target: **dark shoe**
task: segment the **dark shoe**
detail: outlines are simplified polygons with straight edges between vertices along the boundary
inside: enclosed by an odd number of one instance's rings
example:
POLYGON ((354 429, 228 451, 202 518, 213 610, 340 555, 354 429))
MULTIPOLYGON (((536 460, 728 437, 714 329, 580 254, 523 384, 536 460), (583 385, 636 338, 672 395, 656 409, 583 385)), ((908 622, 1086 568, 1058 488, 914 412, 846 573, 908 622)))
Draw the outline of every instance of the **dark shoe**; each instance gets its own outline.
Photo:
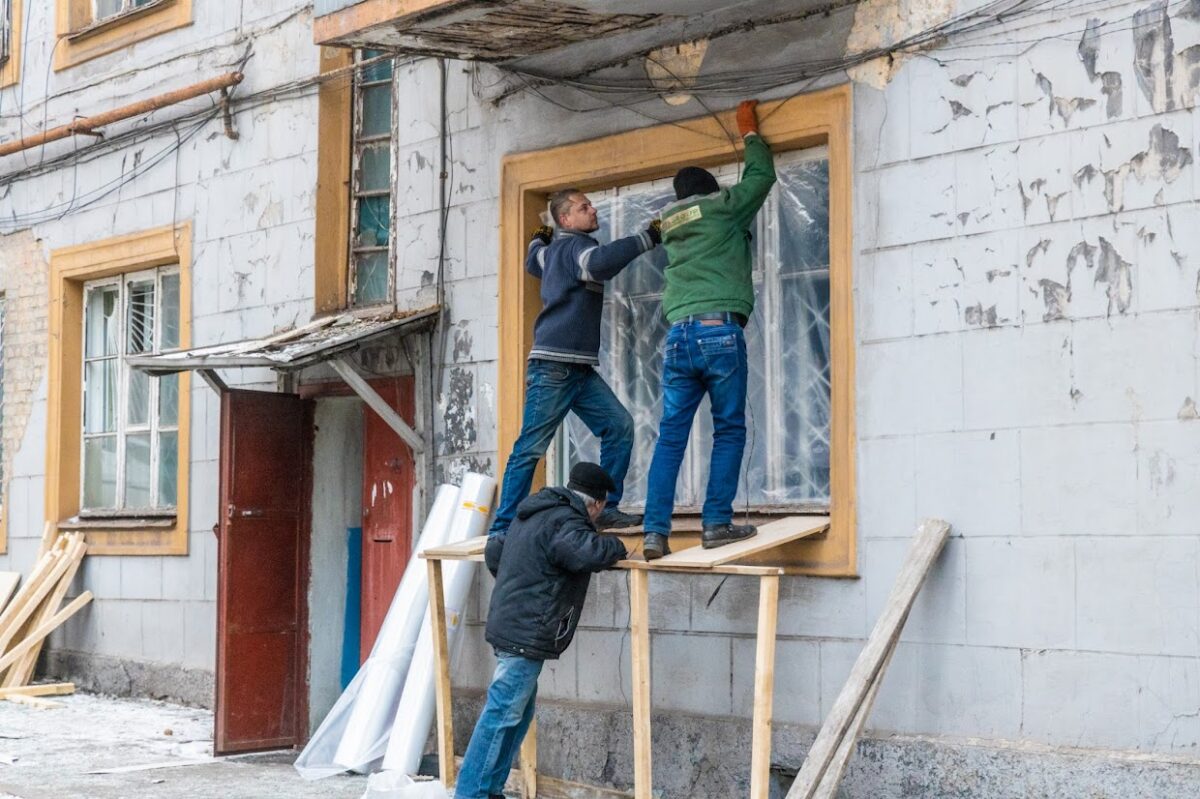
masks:
POLYGON ((616 508, 608 508, 603 511, 597 519, 595 523, 596 530, 615 529, 639 526, 643 520, 643 516, 639 514, 631 514, 623 512, 616 508))
POLYGON ((752 537, 757 534, 757 529, 752 525, 729 524, 705 525, 703 529, 701 539, 702 547, 706 549, 714 548, 752 537))
POLYGON ((645 561, 655 560, 671 553, 667 536, 659 533, 652 533, 644 534, 643 554, 645 561))

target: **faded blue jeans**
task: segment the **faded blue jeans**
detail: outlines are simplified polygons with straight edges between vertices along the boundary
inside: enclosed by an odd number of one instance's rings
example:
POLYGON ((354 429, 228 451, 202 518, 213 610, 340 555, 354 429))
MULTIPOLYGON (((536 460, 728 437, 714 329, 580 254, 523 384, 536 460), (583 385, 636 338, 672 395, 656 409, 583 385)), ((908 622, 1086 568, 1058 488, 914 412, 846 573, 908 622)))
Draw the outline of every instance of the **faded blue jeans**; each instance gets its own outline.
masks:
POLYGON ((593 434, 601 440, 600 464, 613 480, 617 490, 609 495, 606 508, 616 508, 623 494, 623 483, 629 466, 634 436, 632 418, 603 379, 592 366, 531 359, 527 368, 524 412, 521 431, 505 467, 499 505, 489 532, 492 536, 505 534, 516 514, 516 507, 528 496, 536 467, 568 412, 574 412, 593 434))
POLYGON ((743 331, 736 323, 708 324, 694 321, 676 323, 670 329, 665 346, 662 381, 663 409, 658 437, 649 472, 644 523, 645 531, 669 535, 678 474, 685 452, 695 413, 706 393, 710 398, 713 426, 713 445, 702 521, 706 526, 731 523, 746 438, 745 409, 748 374, 746 347, 743 331))
POLYGON ((538 678, 544 662, 498 651, 498 660, 483 709, 473 732, 458 775, 454 793, 455 799, 486 799, 491 795, 501 795, 514 759, 534 717, 538 678))

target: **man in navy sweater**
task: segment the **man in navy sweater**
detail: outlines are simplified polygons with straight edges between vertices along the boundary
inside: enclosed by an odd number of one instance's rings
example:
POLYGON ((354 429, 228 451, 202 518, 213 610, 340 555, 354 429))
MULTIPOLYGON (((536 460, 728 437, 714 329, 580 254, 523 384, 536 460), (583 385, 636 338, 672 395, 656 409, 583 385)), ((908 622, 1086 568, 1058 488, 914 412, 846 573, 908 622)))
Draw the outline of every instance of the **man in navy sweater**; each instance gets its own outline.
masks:
POLYGON ((599 228, 597 211, 583 192, 569 188, 551 196, 550 210, 558 229, 540 228, 529 243, 525 265, 528 272, 541 280, 542 310, 535 323, 534 343, 529 355, 522 429, 504 470, 500 502, 488 535, 505 536, 519 503, 529 495, 534 470, 567 413, 574 412, 601 441, 600 464, 615 484, 596 523, 597 529, 628 527, 640 524, 641 517, 618 510, 633 443, 633 420, 597 371, 605 281, 611 280, 632 261, 662 241, 656 226, 603 246, 590 235, 599 228))

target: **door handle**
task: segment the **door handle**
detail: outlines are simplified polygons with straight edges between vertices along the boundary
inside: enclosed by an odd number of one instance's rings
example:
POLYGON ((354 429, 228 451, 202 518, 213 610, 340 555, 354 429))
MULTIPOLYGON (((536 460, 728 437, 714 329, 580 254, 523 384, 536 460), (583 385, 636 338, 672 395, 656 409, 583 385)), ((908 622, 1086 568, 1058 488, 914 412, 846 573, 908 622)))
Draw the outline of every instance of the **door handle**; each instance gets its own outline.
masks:
POLYGON ((238 517, 242 518, 263 516, 265 512, 261 509, 253 508, 246 508, 238 509, 231 503, 227 505, 227 517, 231 519, 238 517))

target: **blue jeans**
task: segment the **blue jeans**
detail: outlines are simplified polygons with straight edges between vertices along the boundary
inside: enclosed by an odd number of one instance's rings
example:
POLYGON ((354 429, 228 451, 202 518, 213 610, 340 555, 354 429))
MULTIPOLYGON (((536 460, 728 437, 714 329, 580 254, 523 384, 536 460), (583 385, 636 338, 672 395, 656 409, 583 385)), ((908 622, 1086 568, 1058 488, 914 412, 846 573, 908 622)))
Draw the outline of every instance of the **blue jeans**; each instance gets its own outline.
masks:
POLYGON ((458 775, 454 795, 455 799, 486 799, 490 795, 501 795, 519 747, 533 719, 538 679, 544 662, 497 651, 498 662, 488 691, 485 705, 473 732, 458 775))
POLYGON ((644 526, 645 531, 669 535, 678 474, 685 452, 695 413, 706 393, 710 398, 713 426, 713 443, 708 484, 701 517, 705 526, 731 523, 746 437, 745 410, 748 371, 745 339, 742 329, 735 323, 708 325, 697 322, 679 322, 672 326, 666 339, 662 381, 663 409, 658 438, 649 471, 644 526))
POLYGON ((530 359, 527 370, 524 412, 521 431, 504 470, 500 502, 488 535, 504 535, 515 515, 517 506, 528 496, 536 467, 568 412, 574 412, 593 434, 601 440, 600 464, 613 480, 617 490, 609 495, 606 507, 616 508, 623 494, 623 484, 629 465, 633 442, 633 419, 595 369, 591 366, 530 359))

